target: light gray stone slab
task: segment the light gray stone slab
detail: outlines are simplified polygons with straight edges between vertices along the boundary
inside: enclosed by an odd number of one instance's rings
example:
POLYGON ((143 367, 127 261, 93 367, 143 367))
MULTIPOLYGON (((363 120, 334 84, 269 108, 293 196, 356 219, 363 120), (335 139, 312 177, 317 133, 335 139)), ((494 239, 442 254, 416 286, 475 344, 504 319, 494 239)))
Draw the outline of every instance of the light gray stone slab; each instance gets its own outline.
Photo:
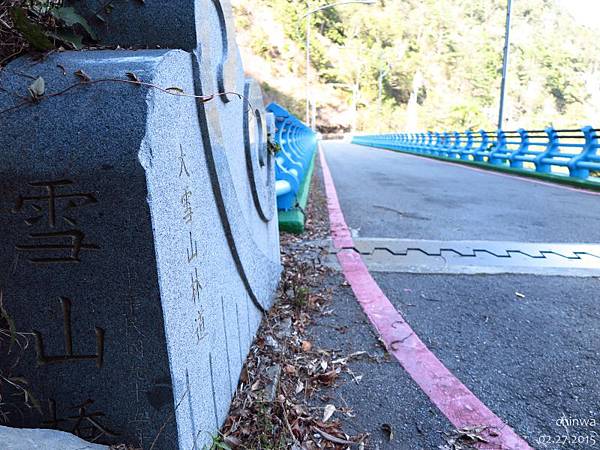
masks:
POLYGON ((54 430, 42 429, 18 429, 2 426, 0 426, 0 443, 3 449, 16 450, 109 450, 109 447, 87 442, 69 433, 54 430))

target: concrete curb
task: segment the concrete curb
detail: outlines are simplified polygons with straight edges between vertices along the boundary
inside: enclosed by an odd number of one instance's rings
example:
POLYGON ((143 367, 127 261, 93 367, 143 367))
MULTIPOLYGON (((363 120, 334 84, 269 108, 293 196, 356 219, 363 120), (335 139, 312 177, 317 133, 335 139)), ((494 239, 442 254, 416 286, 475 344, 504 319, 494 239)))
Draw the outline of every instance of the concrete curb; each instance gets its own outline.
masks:
POLYGON ((305 218, 304 210, 308 202, 308 198, 310 193, 310 188, 314 171, 317 152, 315 152, 313 156, 305 178, 300 187, 297 198, 297 207, 288 211, 279 211, 279 225, 280 231, 296 234, 300 234, 304 232, 305 218))

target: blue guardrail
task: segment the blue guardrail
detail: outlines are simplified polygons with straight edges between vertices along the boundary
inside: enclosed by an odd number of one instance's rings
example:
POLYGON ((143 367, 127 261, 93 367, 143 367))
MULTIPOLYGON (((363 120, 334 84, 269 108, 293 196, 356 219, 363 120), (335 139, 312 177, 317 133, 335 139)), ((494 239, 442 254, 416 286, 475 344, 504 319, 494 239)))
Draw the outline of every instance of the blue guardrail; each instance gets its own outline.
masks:
POLYGON ((383 148, 446 159, 452 159, 463 162, 472 162, 482 166, 488 164, 494 168, 503 168, 520 172, 529 172, 557 180, 562 178, 600 186, 600 162, 598 129, 587 126, 581 129, 572 129, 558 130, 551 128, 544 130, 526 130, 490 132, 483 131, 449 132, 432 132, 374 135, 355 136, 352 142, 361 145, 383 148))
POLYGON ((316 135, 311 129, 281 106, 275 103, 271 103, 266 110, 274 114, 275 120, 274 142, 279 149, 275 156, 276 163, 275 167, 277 202, 278 210, 287 211, 297 208, 299 203, 298 194, 305 178, 309 172, 317 146, 317 140, 316 135))

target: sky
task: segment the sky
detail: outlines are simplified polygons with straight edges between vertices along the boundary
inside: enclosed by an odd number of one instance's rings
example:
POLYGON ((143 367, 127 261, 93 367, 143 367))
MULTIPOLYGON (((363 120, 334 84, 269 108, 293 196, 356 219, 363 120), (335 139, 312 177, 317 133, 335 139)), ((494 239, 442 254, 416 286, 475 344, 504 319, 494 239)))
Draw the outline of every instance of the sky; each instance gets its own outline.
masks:
POLYGON ((598 29, 600 29, 600 0, 556 0, 562 8, 566 10, 581 23, 588 26, 598 29))

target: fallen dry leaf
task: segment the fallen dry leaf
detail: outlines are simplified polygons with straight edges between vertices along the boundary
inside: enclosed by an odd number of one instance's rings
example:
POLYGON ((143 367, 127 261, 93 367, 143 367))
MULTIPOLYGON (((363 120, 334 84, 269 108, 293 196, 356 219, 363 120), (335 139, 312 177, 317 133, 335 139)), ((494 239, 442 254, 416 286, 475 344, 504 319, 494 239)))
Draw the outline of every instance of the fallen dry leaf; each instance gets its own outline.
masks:
POLYGON ((45 81, 43 77, 39 77, 34 80, 28 88, 29 93, 33 100, 37 100, 45 94, 45 81))
POLYGON ((339 438, 328 433, 316 427, 313 427, 313 430, 319 433, 323 438, 332 442, 335 443, 342 445, 353 445, 356 443, 355 442, 340 438, 339 438))
POLYGON ((91 77, 81 69, 78 70, 74 72, 75 77, 76 76, 82 80, 84 82, 89 82, 91 81, 91 77))
POLYGON ((331 417, 336 410, 336 408, 334 405, 330 404, 329 404, 325 406, 323 418, 322 422, 327 422, 331 417))
POLYGON ((453 433, 447 434, 446 439, 447 444, 441 449, 448 450, 462 450, 475 449, 477 444, 484 443, 489 443, 481 434, 489 428, 486 426, 477 426, 475 427, 469 427, 455 430, 453 433))
POLYGON ((318 375, 314 378, 325 385, 329 385, 333 384, 338 377, 339 374, 334 370, 332 370, 328 372, 323 374, 318 375))
POLYGON ((290 364, 288 364, 284 366, 284 372, 289 375, 294 375, 297 373, 297 369, 292 365, 290 364))

